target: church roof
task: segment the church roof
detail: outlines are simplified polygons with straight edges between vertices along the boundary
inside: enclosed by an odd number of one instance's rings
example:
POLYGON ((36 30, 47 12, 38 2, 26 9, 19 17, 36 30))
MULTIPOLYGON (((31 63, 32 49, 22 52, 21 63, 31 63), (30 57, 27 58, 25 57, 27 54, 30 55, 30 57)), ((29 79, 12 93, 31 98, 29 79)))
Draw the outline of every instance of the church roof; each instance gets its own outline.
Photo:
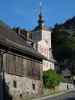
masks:
POLYGON ((34 32, 44 30, 49 30, 48 27, 46 27, 44 20, 44 16, 43 18, 42 13, 41 11, 38 17, 38 25, 31 31, 34 32))
POLYGON ((43 30, 50 30, 44 25, 39 25, 35 27, 32 31, 33 32, 35 32, 43 30))
POLYGON ((43 5, 41 0, 40 1, 39 11, 38 20, 38 24, 34 29, 33 28, 31 32, 35 32, 44 30, 45 31, 50 31, 50 28, 47 27, 44 22, 44 16, 42 14, 43 5))

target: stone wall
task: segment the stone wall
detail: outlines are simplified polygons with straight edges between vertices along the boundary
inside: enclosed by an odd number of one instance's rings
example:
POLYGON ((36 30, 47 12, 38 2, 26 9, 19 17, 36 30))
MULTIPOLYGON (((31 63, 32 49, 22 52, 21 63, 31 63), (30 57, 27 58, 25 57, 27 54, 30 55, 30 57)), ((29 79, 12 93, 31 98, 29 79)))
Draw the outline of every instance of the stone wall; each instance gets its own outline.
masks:
POLYGON ((74 85, 71 83, 67 83, 61 82, 59 86, 56 87, 56 90, 61 91, 70 90, 74 88, 74 85))
POLYGON ((42 93, 42 82, 43 81, 30 79, 26 77, 21 77, 13 75, 7 74, 5 72, 5 76, 6 84, 7 84, 9 88, 9 92, 10 94, 13 98, 13 100, 18 100, 16 99, 20 100, 18 99, 24 100, 26 96, 33 96, 31 95, 35 96, 43 94, 42 93))

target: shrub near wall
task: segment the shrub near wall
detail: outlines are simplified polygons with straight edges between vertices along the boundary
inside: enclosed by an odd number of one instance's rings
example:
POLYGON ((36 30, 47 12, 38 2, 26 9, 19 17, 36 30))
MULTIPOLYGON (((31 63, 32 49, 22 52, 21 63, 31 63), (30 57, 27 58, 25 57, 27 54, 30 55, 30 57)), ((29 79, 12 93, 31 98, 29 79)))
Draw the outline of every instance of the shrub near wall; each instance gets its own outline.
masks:
POLYGON ((50 88, 55 89, 55 87, 59 85, 62 79, 62 77, 57 73, 55 72, 57 71, 51 70, 47 70, 49 71, 44 71, 43 74, 43 79, 44 87, 46 88, 50 88))

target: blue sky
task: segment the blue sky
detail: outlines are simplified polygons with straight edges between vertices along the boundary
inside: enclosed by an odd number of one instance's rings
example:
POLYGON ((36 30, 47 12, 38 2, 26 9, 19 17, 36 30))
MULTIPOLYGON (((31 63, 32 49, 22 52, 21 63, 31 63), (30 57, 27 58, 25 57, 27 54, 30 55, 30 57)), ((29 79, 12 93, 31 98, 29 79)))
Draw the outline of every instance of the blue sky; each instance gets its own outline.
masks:
MULTIPOLYGON (((2 20, 8 24, 8 25, 12 26, 16 26, 16 27, 18 26, 22 28, 30 29, 36 26, 34 25, 37 25, 37 21, 39 12, 39 1, 41 0, 0 0, 0 20, 2 20)), ((42 11, 45 18, 45 22, 47 26, 51 27, 55 25, 54 24, 58 23, 62 23, 66 20, 74 16, 75 14, 75 0, 42 0, 43 4, 43 11, 42 11)))

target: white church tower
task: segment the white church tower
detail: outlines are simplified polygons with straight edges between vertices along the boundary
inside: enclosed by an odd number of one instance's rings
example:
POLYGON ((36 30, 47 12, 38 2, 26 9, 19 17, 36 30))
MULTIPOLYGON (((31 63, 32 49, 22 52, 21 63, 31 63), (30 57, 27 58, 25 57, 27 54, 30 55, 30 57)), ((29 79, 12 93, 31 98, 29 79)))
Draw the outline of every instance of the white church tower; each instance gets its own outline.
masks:
POLYGON ((41 12, 42 6, 41 2, 40 5, 40 12, 38 21, 38 25, 32 30, 32 40, 36 43, 37 51, 39 52, 47 58, 49 60, 44 60, 43 63, 43 71, 49 70, 50 69, 54 69, 54 61, 52 55, 51 42, 51 32, 45 25, 44 21, 44 17, 42 15, 42 10, 41 12))

